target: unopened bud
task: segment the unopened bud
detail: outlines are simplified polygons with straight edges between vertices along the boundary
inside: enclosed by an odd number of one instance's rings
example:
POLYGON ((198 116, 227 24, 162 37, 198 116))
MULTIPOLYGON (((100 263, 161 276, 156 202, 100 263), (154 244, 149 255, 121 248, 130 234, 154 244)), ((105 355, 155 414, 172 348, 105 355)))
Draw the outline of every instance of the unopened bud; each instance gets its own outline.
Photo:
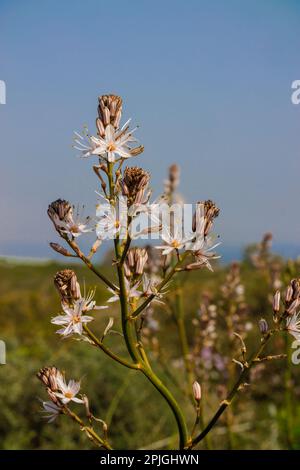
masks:
POLYGON ((262 319, 259 320, 258 325, 259 323, 259 328, 262 335, 265 335, 268 331, 268 325, 266 320, 262 318, 262 319))
POLYGON ((122 107, 122 100, 119 96, 113 95, 104 95, 99 98, 99 102, 98 111, 99 117, 96 122, 97 124, 98 131, 101 136, 104 136, 103 129, 109 124, 113 125, 116 130, 119 125, 121 117, 122 107))
POLYGON ((193 386, 193 393, 194 399, 198 402, 200 402, 202 394, 201 388, 200 384, 196 381, 194 381, 193 386))
POLYGON ((54 278, 54 283, 60 294, 62 302, 69 303, 80 298, 81 297, 80 288, 75 272, 69 269, 65 269, 57 272, 54 278))
POLYGON ((49 244, 52 249, 58 253, 62 254, 64 256, 69 257, 73 257, 74 255, 67 250, 67 249, 56 243, 51 243, 53 242, 49 243, 49 244))
POLYGON ((45 367, 39 370, 37 374, 37 376, 41 381, 50 391, 55 392, 56 392, 58 387, 57 384, 57 377, 61 375, 57 368, 53 366, 49 367, 45 367))
POLYGON ((122 194, 128 198, 128 204, 131 205, 135 203, 139 204, 143 202, 144 196, 145 191, 149 183, 150 177, 149 173, 141 168, 137 167, 126 167, 124 171, 122 180, 121 181, 122 194))
POLYGON ((273 311, 274 313, 278 313, 280 309, 280 300, 281 296, 280 291, 276 291, 276 292, 273 298, 273 311))
POLYGON ((292 300, 293 293, 293 289, 291 285, 289 285, 286 290, 285 298, 285 302, 288 303, 292 300))
POLYGON ((294 300, 291 304, 285 311, 288 315, 292 315, 296 312, 295 311, 298 307, 300 303, 300 299, 298 298, 294 300))
POLYGON ((72 216, 72 207, 68 201, 60 199, 57 199, 57 200, 51 203, 48 207, 48 208, 47 212, 49 217, 52 221, 56 228, 59 228, 61 222, 65 222, 71 218, 72 216))

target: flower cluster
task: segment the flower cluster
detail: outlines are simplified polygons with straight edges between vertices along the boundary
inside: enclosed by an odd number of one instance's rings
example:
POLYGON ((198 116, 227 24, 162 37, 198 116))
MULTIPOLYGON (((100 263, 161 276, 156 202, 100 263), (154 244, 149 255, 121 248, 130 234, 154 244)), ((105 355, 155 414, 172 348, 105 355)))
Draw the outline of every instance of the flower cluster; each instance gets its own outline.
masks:
POLYGON ((77 397, 80 390, 80 382, 76 382, 75 380, 71 380, 67 383, 63 374, 56 367, 52 366, 53 367, 45 367, 38 372, 37 376, 45 386, 49 397, 51 401, 42 401, 43 408, 46 413, 46 417, 50 423, 55 420, 57 416, 65 412, 65 407, 69 402, 84 403, 84 401, 77 397))

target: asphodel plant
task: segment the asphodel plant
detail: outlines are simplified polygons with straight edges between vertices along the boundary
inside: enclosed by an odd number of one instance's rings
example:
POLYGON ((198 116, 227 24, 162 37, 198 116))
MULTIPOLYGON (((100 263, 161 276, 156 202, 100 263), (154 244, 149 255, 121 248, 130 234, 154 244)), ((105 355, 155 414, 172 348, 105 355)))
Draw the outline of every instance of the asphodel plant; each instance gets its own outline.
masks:
MULTIPOLYGON (((183 222, 184 205, 182 201, 174 197, 179 177, 178 166, 172 165, 164 193, 159 199, 151 202, 150 174, 141 167, 128 165, 127 161, 137 158, 143 151, 133 135, 137 128, 130 130, 130 120, 122 124, 122 99, 114 95, 99 96, 98 115, 96 122, 97 135, 90 135, 85 128, 82 134, 76 132, 74 146, 87 162, 91 162, 99 185, 97 189, 100 198, 94 216, 85 218, 66 200, 58 199, 49 205, 48 214, 64 244, 50 243, 51 247, 63 256, 80 259, 108 289, 111 295, 105 306, 97 306, 94 297, 94 290, 84 295, 74 270, 65 269, 57 273, 54 281, 61 300, 62 313, 51 320, 53 324, 59 325, 58 334, 65 338, 74 337, 94 346, 113 361, 142 375, 157 391, 170 409, 177 424, 179 449, 191 449, 204 439, 237 393, 246 383, 249 371, 256 363, 281 358, 282 355, 263 357, 263 350, 273 335, 287 329, 296 337, 299 333, 299 322, 296 312, 299 302, 299 283, 293 279, 286 295, 282 313, 279 294, 275 294, 273 310, 273 328, 269 328, 266 320, 261 320, 258 352, 249 356, 241 334, 237 335, 240 345, 240 355, 233 360, 238 364, 237 382, 206 425, 201 417, 201 387, 192 367, 185 361, 188 370, 190 392, 195 408, 195 419, 193 428, 189 429, 181 405, 174 397, 171 391, 154 371, 144 342, 143 329, 155 303, 164 303, 172 289, 180 280, 181 274, 200 269, 213 269, 211 264, 217 256, 213 250, 218 245, 210 231, 220 211, 211 200, 201 201, 196 204, 192 214, 190 227, 187 231, 183 222), (118 283, 113 282, 92 261, 100 246, 107 244, 111 239, 114 249, 112 268, 116 270, 118 283), (109 345, 110 332, 113 324, 109 311, 112 302, 118 302, 122 333, 119 337, 129 353, 125 356, 118 355, 109 345), (92 328, 93 312, 102 310, 107 317, 107 326, 101 334, 92 328), (149 239, 153 234, 162 241, 152 249, 134 246, 137 239, 149 239), (80 238, 89 232, 95 235, 89 252, 85 253, 79 244, 80 238)), ((41 402, 47 418, 51 422, 61 415, 70 416, 96 445, 106 449, 112 449, 113 443, 109 442, 107 424, 91 413, 88 398, 80 392, 80 382, 73 380, 66 381, 65 373, 52 366, 41 369, 38 376, 46 388, 50 400, 41 402)), ((183 346, 182 351, 185 360, 189 354, 183 314, 179 312, 177 318, 183 346)))

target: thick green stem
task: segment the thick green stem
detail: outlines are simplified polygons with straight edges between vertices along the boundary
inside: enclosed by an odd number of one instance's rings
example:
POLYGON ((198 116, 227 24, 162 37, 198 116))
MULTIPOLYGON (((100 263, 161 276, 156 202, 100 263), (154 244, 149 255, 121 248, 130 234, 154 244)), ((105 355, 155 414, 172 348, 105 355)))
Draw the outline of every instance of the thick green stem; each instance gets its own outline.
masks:
POLYGON ((181 450, 187 448, 189 444, 189 439, 188 432, 184 416, 177 402, 171 393, 165 385, 161 381, 151 369, 145 367, 141 370, 144 374, 159 392, 162 395, 169 405, 173 413, 178 427, 179 435, 179 446, 181 450))
MULTIPOLYGON (((136 364, 140 365, 140 369, 143 373, 159 392, 168 403, 175 417, 179 433, 179 443, 180 449, 183 449, 189 445, 188 433, 184 417, 182 412, 177 402, 171 393, 156 375, 149 366, 149 362, 143 356, 140 351, 141 345, 137 340, 135 326, 135 321, 128 310, 128 302, 123 265, 120 261, 122 256, 118 238, 114 240, 119 285, 119 289, 123 334, 128 351, 131 357, 136 364)), ((108 176, 111 202, 114 202, 115 195, 114 194, 113 167, 113 163, 108 163, 108 176)), ((146 354, 143 349, 142 353, 146 354)))
POLYGON ((140 368, 139 364, 131 363, 115 354, 108 348, 104 345, 102 341, 98 339, 86 325, 84 325, 84 329, 88 336, 93 342, 93 343, 101 349, 107 355, 114 360, 119 363, 128 368, 134 369, 138 369, 140 368))

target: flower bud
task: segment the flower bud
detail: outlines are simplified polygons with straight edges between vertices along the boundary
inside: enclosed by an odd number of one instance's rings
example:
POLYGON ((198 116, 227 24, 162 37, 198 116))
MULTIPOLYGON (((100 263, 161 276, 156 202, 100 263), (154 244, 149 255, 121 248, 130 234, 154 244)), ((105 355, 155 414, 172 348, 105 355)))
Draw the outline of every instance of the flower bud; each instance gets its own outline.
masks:
POLYGON ((293 315, 300 304, 300 298, 296 298, 288 307, 285 311, 288 315, 293 315))
POLYGON ((286 290, 285 298, 285 302, 287 303, 291 302, 293 294, 293 289, 291 285, 289 285, 286 290))
POLYGON ((265 335, 268 331, 268 325, 266 320, 262 318, 261 318, 258 323, 259 324, 259 328, 262 335, 265 335))
POLYGON ((123 177, 121 181, 122 194, 128 198, 128 205, 136 204, 140 204, 144 202, 144 194, 147 187, 149 183, 150 177, 149 173, 141 168, 137 167, 126 167, 124 171, 123 177))
POLYGON ((60 294, 62 302, 64 302, 68 304, 72 303, 73 300, 77 300, 81 297, 80 288, 75 272, 69 269, 65 269, 56 273, 54 279, 54 283, 60 294))
POLYGON ((60 245, 56 243, 51 243, 53 242, 49 243, 49 244, 52 249, 58 253, 62 254, 64 256, 68 257, 72 257, 75 256, 66 249, 60 245))
POLYGON ((198 224, 203 216, 204 218, 204 229, 203 233, 205 237, 207 236, 212 227, 215 218, 218 217, 220 210, 213 201, 207 200, 203 202, 198 202, 197 205, 196 211, 193 217, 192 228, 194 232, 197 230, 197 222, 198 224))
POLYGON ((194 381, 193 386, 193 394, 195 401, 200 402, 202 394, 201 388, 200 384, 196 381, 194 381))
POLYGON ((105 127, 111 124, 116 130, 119 126, 121 117, 122 109, 122 100, 119 96, 115 95, 103 95, 98 98, 99 101, 98 112, 99 117, 96 122, 97 127, 99 135, 103 137, 105 134, 105 127))
POLYGON ((37 376, 41 381, 50 391, 55 392, 56 392, 58 387, 57 384, 57 376, 61 374, 60 373, 56 367, 52 366, 50 367, 45 367, 39 370, 37 374, 37 376))
POLYGON ((72 207, 68 201, 60 199, 57 199, 57 200, 51 203, 48 207, 48 208, 47 212, 49 217, 52 221, 56 228, 59 228, 59 224, 60 222, 69 220, 72 216, 72 211, 73 211, 72 207))
POLYGON ((280 309, 280 300, 281 296, 280 291, 276 291, 276 292, 273 298, 273 311, 274 313, 278 313, 280 309))

